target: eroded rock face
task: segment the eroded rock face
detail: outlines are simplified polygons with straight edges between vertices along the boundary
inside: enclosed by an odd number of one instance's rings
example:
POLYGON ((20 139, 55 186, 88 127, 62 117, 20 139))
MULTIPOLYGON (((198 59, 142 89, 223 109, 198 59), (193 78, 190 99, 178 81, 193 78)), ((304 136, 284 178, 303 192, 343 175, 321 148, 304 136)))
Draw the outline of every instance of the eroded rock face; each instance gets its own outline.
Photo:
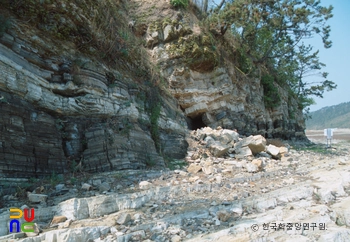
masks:
MULTIPOLYGON (((52 56, 48 59, 40 55, 29 40, 25 40, 14 31, 11 35, 6 33, 0 40, 0 165, 1 169, 0 176, 9 177, 40 177, 54 173, 64 173, 73 169, 96 172, 101 171, 144 168, 149 165, 156 166, 164 166, 164 159, 160 156, 150 132, 150 113, 146 112, 144 107, 147 100, 138 98, 140 91, 136 85, 130 87, 127 83, 134 80, 87 58, 83 59, 84 65, 73 71, 75 64, 68 60, 77 57, 67 56, 52 56)), ((163 154, 171 158, 183 158, 187 150, 185 121, 177 109, 176 101, 164 98, 160 115, 158 119, 159 141, 163 154), (169 113, 176 113, 176 117, 169 117, 169 113)), ((46 48, 57 49, 55 45, 48 41, 46 48)))
MULTIPOLYGON (((265 108, 263 98, 263 91, 259 80, 250 80, 242 81, 238 73, 236 73, 233 66, 223 67, 218 68, 211 72, 207 73, 200 73, 181 66, 173 66, 164 71, 164 72, 169 81, 170 89, 173 94, 178 100, 186 116, 191 119, 200 118, 204 124, 213 128, 220 126, 229 129, 236 129, 241 133, 247 135, 256 134, 260 134, 269 138, 283 138, 288 139, 301 134, 295 132, 303 132, 304 128, 303 119, 300 113, 296 120, 290 120, 287 106, 281 106, 272 112, 265 108)), ((287 94, 281 88, 281 94, 283 98, 288 98, 287 94)))
POLYGON ((62 139, 55 125, 55 118, 49 114, 39 110, 29 103, 16 97, 3 93, 1 94, 6 98, 7 102, 0 103, 0 130, 1 134, 0 139, 0 164, 1 168, 0 176, 6 174, 11 174, 11 177, 22 177, 26 174, 30 175, 50 173, 54 170, 63 173, 67 168, 65 164, 65 157, 62 145, 62 139))
MULTIPOLYGON (((246 77, 238 72, 232 62, 223 63, 218 61, 218 54, 214 49, 211 37, 200 29, 196 17, 187 12, 183 14, 171 8, 168 3, 160 2, 154 6, 144 7, 150 3, 139 4, 140 9, 130 10, 136 16, 145 11, 155 12, 157 8, 161 9, 160 14, 152 16, 149 24, 132 21, 131 30, 140 38, 144 38, 153 62, 160 66, 159 75, 165 82, 167 95, 161 96, 161 111, 156 124, 152 120, 152 114, 145 109, 149 108, 146 92, 153 88, 140 84, 148 80, 141 80, 126 72, 134 72, 139 60, 123 63, 123 68, 113 68, 99 62, 76 49, 73 42, 63 41, 58 45, 50 35, 46 36, 36 28, 23 29, 20 25, 3 34, 0 40, 0 157, 1 176, 26 177, 36 177, 50 174, 54 171, 62 174, 70 170, 101 171, 125 169, 140 169, 151 165, 164 166, 163 156, 180 159, 186 155, 188 145, 185 138, 187 132, 186 125, 192 129, 208 126, 213 128, 219 126, 228 129, 236 130, 243 135, 259 134, 265 137, 300 138, 304 137, 304 125, 301 113, 295 112, 293 120, 289 114, 289 105, 296 106, 295 100, 289 100, 288 91, 278 88, 283 105, 274 110, 265 109, 263 98, 263 91, 259 79, 246 77), (158 137, 154 137, 152 125, 157 125, 158 137), (157 18, 166 17, 163 22, 157 18)), ((210 152, 216 156, 221 156, 228 152, 230 142, 238 140, 231 131, 212 138, 214 142, 210 152)), ((84 11, 78 11, 74 17, 91 23, 90 15, 84 16, 84 11)), ((53 5, 47 7, 67 12, 73 5, 53 5)), ((81 29, 66 18, 68 29, 81 29)), ((96 48, 90 46, 91 53, 96 53, 96 48)), ((123 3, 118 1, 117 6, 123 3)))
POLYGON ((218 126, 228 129, 237 129, 240 133, 248 136, 260 134, 268 138, 280 138, 287 139, 294 138, 301 139, 305 137, 304 132, 305 126, 302 112, 298 109, 296 100, 289 96, 288 91, 276 84, 278 88, 278 94, 281 98, 281 105, 273 109, 265 107, 263 87, 258 77, 248 77, 238 70, 233 61, 228 60, 220 63, 217 53, 213 51, 211 38, 203 30, 199 28, 194 16, 178 19, 175 14, 168 13, 171 24, 159 18, 158 22, 163 22, 164 28, 158 27, 156 32, 149 31, 148 36, 150 53, 154 60, 161 66, 162 74, 169 85, 169 90, 176 99, 189 120, 189 126, 193 129, 200 128, 193 124, 200 120, 202 127, 207 126, 214 128, 218 126), (179 26, 192 26, 192 31, 186 31, 181 34, 177 33, 179 26))

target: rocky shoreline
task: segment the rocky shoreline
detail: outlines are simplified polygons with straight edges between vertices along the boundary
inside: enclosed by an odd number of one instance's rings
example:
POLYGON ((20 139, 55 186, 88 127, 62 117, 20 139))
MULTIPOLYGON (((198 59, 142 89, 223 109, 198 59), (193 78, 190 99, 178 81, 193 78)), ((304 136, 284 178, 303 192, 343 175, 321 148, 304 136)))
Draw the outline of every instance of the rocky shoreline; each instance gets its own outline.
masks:
MULTIPOLYGON (((9 228, 2 228, 0 241, 146 241, 271 241, 346 241, 350 234, 349 206, 350 202, 349 149, 347 143, 338 142, 333 150, 325 149, 319 144, 310 145, 280 143, 286 146, 278 148, 286 152, 273 157, 266 150, 271 144, 266 145, 263 152, 234 157, 243 146, 236 144, 254 143, 253 149, 264 143, 264 139, 253 139, 254 136, 242 138, 235 132, 221 129, 214 130, 205 128, 192 132, 188 140, 190 145, 186 160, 173 161, 175 170, 151 170, 143 172, 133 170, 101 173, 89 176, 73 185, 69 180, 56 185, 54 190, 47 185, 28 193, 26 200, 19 200, 13 195, 8 195, 3 198, 3 203, 24 208, 26 206, 35 208, 36 234, 17 233, 5 236, 9 228), (219 155, 211 146, 219 147, 222 143, 228 141, 223 133, 231 133, 231 142, 235 140, 234 151, 219 155), (31 193, 37 199, 28 198, 31 193), (210 136, 214 141, 208 142, 210 136), (221 137, 220 141, 213 138, 221 137), (220 136, 214 135, 220 132, 220 136)), ((9 213, 7 208, 2 208, 0 219, 4 223, 8 223, 9 213)))

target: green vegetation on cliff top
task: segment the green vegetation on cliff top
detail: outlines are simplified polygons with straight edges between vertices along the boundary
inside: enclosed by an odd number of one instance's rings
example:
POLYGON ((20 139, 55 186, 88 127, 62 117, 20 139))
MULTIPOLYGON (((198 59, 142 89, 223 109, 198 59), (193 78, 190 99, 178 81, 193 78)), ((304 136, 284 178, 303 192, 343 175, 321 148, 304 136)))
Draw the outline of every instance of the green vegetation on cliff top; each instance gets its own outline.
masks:
MULTIPOLYGON (((314 37, 320 37, 326 49, 332 46, 330 39, 330 27, 327 22, 332 16, 333 6, 325 7, 321 5, 321 0, 306 0, 302 1, 294 0, 265 1, 255 0, 220 0, 214 8, 204 14, 204 19, 219 30, 223 36, 227 29, 231 30, 230 36, 233 40, 237 62, 237 66, 244 74, 256 77, 264 77, 260 80, 264 90, 266 108, 275 108, 279 103, 273 101, 279 99, 276 85, 284 89, 290 89, 289 95, 298 100, 298 109, 308 112, 308 106, 314 103, 313 97, 323 97, 324 91, 330 91, 336 87, 335 83, 327 79, 328 73, 320 71, 325 66, 319 59, 318 50, 314 50, 312 46, 306 44, 304 40, 314 37), (309 82, 307 76, 318 76, 315 81, 309 82)), ((204 11, 209 8, 208 1, 201 1, 200 8, 204 11)), ((191 1, 198 5, 197 1, 191 1)))
MULTIPOLYGON (((279 105, 278 86, 289 91, 289 95, 298 101, 298 109, 306 111, 313 102, 312 97, 322 97, 324 92, 336 88, 335 83, 327 79, 328 72, 320 72, 325 65, 319 60, 318 50, 313 50, 312 46, 305 44, 304 40, 316 36, 320 36, 325 48, 330 48, 332 44, 330 40, 330 27, 327 22, 332 16, 332 6, 327 7, 321 6, 320 0, 306 0, 302 1, 294 0, 265 1, 255 0, 223 0, 209 11, 209 1, 201 1, 200 12, 196 11, 203 32, 201 40, 178 42, 178 49, 184 49, 183 53, 187 58, 189 66, 198 71, 215 68, 225 55, 234 60, 237 69, 244 75, 260 79, 264 92, 265 107, 273 109, 279 105), (314 82, 308 82, 305 78, 311 75, 318 75, 319 79, 314 82)), ((111 65, 119 64, 131 66, 125 63, 133 63, 139 76, 144 77, 152 75, 152 64, 145 58, 147 54, 140 47, 144 40, 136 37, 127 24, 128 18, 127 12, 133 1, 105 1, 79 0, 58 2, 50 0, 37 1, 27 0, 1 1, 3 7, 24 20, 28 24, 34 26, 43 31, 50 33, 59 40, 71 41, 75 44, 78 50, 90 55, 94 55, 111 65)), ((194 10, 194 3, 198 5, 199 1, 177 0, 171 0, 171 5, 181 14, 194 10)), ((142 21, 146 28, 152 23, 146 19, 142 21)))

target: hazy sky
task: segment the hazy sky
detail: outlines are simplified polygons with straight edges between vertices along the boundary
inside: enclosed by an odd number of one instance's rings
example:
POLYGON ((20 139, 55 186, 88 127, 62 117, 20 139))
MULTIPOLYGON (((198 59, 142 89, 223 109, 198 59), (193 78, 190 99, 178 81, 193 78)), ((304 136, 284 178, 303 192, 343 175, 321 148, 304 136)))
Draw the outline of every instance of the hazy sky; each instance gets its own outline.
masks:
MULTIPOLYGON (((333 43, 332 47, 329 50, 324 48, 320 37, 312 39, 307 42, 313 46, 313 50, 320 50, 319 56, 322 63, 326 64, 325 68, 320 71, 329 73, 328 80, 334 81, 338 85, 337 89, 330 92, 324 92, 324 98, 315 98, 316 104, 309 107, 311 111, 315 111, 323 107, 334 105, 344 102, 350 102, 350 0, 321 0, 321 5, 326 6, 333 5, 333 17, 327 22, 331 27, 330 38, 333 43)), ((310 80, 323 80, 321 77, 310 77, 310 80)), ((211 0, 213 1, 217 3, 221 0, 211 0)))
POLYGON ((321 0, 321 5, 326 6, 333 5, 333 18, 328 21, 331 27, 330 38, 333 43, 332 47, 329 49, 323 49, 322 41, 318 38, 310 42, 314 47, 315 50, 318 49, 320 50, 319 56, 321 61, 327 66, 323 69, 329 73, 328 79, 333 81, 338 85, 337 89, 330 92, 325 92, 323 99, 319 98, 315 98, 316 104, 310 107, 311 111, 314 111, 326 106, 336 105, 337 104, 350 101, 350 0, 321 0))

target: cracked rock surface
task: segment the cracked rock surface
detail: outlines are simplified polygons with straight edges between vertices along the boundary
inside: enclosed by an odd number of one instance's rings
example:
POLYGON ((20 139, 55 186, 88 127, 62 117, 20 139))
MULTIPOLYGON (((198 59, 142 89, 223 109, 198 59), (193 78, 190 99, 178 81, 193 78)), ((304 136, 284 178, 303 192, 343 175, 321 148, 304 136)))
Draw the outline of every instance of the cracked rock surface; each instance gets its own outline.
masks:
MULTIPOLYGON (((228 155, 219 158, 209 154, 194 157, 201 141, 194 141, 190 144, 190 148, 186 158, 188 165, 180 168, 180 160, 175 170, 151 170, 144 172, 130 170, 126 171, 100 173, 87 178, 80 184, 73 185, 66 182, 55 186, 58 191, 48 191, 44 186, 42 193, 48 195, 46 200, 21 200, 12 195, 5 196, 6 203, 19 207, 27 206, 35 208, 35 223, 38 228, 37 233, 31 234, 18 233, 6 235, 8 228, 2 227, 0 241, 141 241, 301 241, 347 241, 350 237, 349 221, 350 193, 350 164, 348 143, 337 143, 334 149, 325 149, 320 145, 311 147, 319 147, 318 152, 313 148, 301 148, 296 144, 291 145, 288 152, 279 159, 274 159, 269 156, 248 156, 244 158, 233 158, 228 155), (259 168, 252 171, 247 164, 252 164, 259 168)), ((1 224, 8 223, 9 209, 4 207, 1 211, 1 224)))

